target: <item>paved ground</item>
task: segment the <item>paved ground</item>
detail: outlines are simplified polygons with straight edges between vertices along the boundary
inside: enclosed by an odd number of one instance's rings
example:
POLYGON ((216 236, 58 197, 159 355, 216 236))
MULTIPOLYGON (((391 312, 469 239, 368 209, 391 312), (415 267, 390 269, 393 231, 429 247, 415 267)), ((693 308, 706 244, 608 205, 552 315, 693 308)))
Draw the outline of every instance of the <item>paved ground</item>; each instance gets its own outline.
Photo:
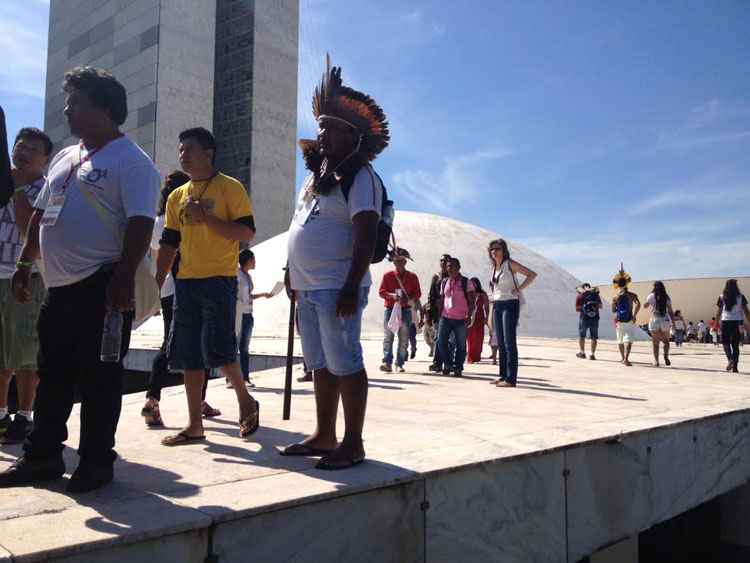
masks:
MULTIPOLYGON (((139 413, 143 400, 141 396, 126 396, 118 434, 116 482, 102 491, 76 498, 64 494, 64 481, 45 488, 0 489, 0 545, 15 554, 33 553, 41 549, 58 549, 74 542, 111 539, 125 532, 151 534, 168 523, 174 531, 188 527, 204 514, 219 515, 235 510, 257 510, 342 489, 366 488, 407 478, 417 472, 441 471, 460 465, 538 451, 750 407, 750 372, 742 364, 750 361, 746 353, 741 360, 742 374, 727 374, 722 349, 708 345, 689 345, 672 353, 673 367, 651 368, 650 343, 637 343, 633 355, 634 367, 621 366, 614 343, 602 342, 597 361, 577 360, 575 341, 525 338, 521 340, 519 388, 502 390, 489 385, 497 370, 487 361, 467 367, 463 379, 428 375, 425 345, 403 375, 379 372, 380 342, 365 342, 371 389, 366 431, 366 447, 370 462, 348 472, 329 473, 313 470, 314 460, 282 458, 276 449, 299 439, 314 426, 313 385, 295 383, 291 421, 281 421, 283 368, 257 374, 255 395, 261 404, 261 430, 246 442, 237 437, 237 409, 233 393, 219 381, 212 381, 207 398, 225 414, 205 424, 208 442, 170 450, 160 445, 161 438, 184 424, 186 407, 181 388, 167 389, 161 405, 167 429, 146 430, 139 413), (127 499, 143 499, 142 509, 132 512, 133 503, 122 503, 127 499)), ((279 353, 285 350, 285 341, 258 338, 253 345, 254 352, 279 353)), ((0 446, 0 469, 4 469, 20 451, 19 446, 0 446)), ((79 423, 77 406, 70 421, 70 446, 76 448, 79 423)), ((66 453, 69 472, 75 468, 76 455, 71 448, 66 453)))

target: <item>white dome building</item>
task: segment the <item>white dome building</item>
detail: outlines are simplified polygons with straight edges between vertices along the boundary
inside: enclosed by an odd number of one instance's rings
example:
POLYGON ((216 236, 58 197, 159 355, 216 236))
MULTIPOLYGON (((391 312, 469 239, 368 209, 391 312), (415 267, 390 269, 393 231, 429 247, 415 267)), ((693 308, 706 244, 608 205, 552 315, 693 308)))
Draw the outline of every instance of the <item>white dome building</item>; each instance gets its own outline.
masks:
MULTIPOLYGON (((415 212, 397 211, 395 220, 394 231, 398 245, 407 249, 415 261, 407 263, 407 268, 418 275, 425 302, 432 276, 438 270, 440 254, 447 253, 460 258, 463 276, 480 278, 485 291, 490 277, 487 251, 488 241, 501 237, 497 233, 441 216, 415 212)), ((523 246, 509 241, 512 257, 538 273, 538 278, 526 291, 527 306, 522 310, 519 334, 531 336, 577 338, 577 314, 574 309, 576 288, 581 282, 559 266, 523 246)), ((283 279, 283 269, 287 259, 287 234, 283 233, 254 247, 258 268, 252 273, 256 292, 269 292, 276 282, 283 279)), ((282 294, 271 299, 257 299, 254 305, 255 321, 254 334, 260 335, 287 336, 289 312, 288 299, 282 294)), ((363 321, 363 336, 383 336, 383 301, 377 293, 384 272, 394 267, 386 261, 371 267, 373 283, 363 321)), ((600 337, 613 338, 611 318, 605 311, 602 317, 600 337)))

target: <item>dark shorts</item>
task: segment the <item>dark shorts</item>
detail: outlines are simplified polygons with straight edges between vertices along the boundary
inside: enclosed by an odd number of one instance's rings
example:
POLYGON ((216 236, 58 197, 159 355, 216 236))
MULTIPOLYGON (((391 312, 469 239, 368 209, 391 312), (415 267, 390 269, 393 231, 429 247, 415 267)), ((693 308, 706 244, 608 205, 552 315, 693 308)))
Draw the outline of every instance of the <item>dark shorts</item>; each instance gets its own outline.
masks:
POLYGON ((237 341, 235 331, 237 284, 236 277, 213 277, 202 279, 176 279, 172 327, 168 347, 169 364, 172 369, 186 369, 195 370, 220 367, 235 363, 237 355, 237 341))
POLYGON ((596 340, 598 339, 598 335, 599 319, 583 317, 579 317, 579 334, 580 338, 585 338, 587 331, 590 335, 590 338, 596 340))

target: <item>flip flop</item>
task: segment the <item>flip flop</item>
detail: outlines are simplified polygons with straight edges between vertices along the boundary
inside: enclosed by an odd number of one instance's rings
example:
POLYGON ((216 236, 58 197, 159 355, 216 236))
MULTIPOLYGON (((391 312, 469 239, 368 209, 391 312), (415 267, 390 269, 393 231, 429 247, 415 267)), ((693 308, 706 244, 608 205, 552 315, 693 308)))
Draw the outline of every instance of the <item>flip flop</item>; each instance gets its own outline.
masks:
POLYGON ((217 417, 221 415, 221 411, 212 407, 206 402, 204 401, 201 408, 202 416, 206 418, 210 418, 217 417))
POLYGON ((191 436, 184 432, 177 433, 179 434, 166 437, 162 440, 161 444, 165 446, 170 447, 185 445, 200 442, 205 441, 205 435, 195 436, 191 436))
POLYGON ((291 456, 310 457, 325 456, 331 453, 333 450, 315 448, 303 443, 296 443, 288 446, 279 452, 279 455, 293 457, 291 456))
POLYGON ((260 419, 259 414, 259 402, 255 399, 255 404, 256 408, 254 414, 250 415, 239 421, 240 427, 240 437, 245 438, 251 435, 257 431, 259 427, 259 423, 260 419))
POLYGON ((356 457, 357 458, 347 457, 337 458, 330 455, 326 455, 319 460, 315 467, 316 469, 325 470, 339 470, 351 468, 364 462, 366 456, 356 457))

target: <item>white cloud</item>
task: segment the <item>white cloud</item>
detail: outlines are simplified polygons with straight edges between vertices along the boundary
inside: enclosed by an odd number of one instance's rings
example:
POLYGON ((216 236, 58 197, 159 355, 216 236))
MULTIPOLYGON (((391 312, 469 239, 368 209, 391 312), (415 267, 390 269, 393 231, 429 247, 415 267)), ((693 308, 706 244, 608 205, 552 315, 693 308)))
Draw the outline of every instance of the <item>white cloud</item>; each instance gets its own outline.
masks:
POLYGON ((639 202, 628 210, 629 215, 639 215, 646 213, 668 208, 683 208, 688 207, 704 211, 710 209, 725 209, 729 206, 733 211, 743 206, 750 206, 750 185, 742 185, 732 189, 707 187, 698 191, 667 191, 639 202))
POLYGON ((394 184, 401 193, 416 205, 446 214, 467 203, 481 201, 480 197, 489 182, 487 166, 491 163, 511 155, 511 151, 503 148, 494 148, 474 152, 446 159, 441 169, 436 172, 419 169, 402 171, 394 175, 394 184))

